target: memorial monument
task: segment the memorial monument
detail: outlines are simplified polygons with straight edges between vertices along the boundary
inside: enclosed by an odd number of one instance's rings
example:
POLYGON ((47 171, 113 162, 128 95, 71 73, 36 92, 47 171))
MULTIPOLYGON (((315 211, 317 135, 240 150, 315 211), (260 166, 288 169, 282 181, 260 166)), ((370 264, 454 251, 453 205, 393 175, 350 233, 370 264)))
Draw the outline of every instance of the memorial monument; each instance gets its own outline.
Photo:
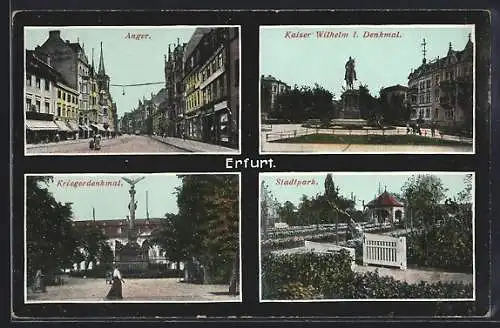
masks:
POLYGON ((330 122, 333 126, 337 125, 342 126, 358 126, 362 127, 367 125, 367 121, 361 118, 360 107, 360 90, 355 88, 354 83, 357 79, 357 77, 354 58, 350 57, 349 58, 345 65, 345 74, 344 79, 346 82, 346 86, 341 96, 341 103, 340 110, 338 114, 338 118, 334 119, 330 122))
POLYGON ((147 271, 149 262, 148 254, 148 250, 142 248, 137 242, 138 233, 135 224, 135 213, 137 206, 137 202, 135 199, 135 184, 144 179, 144 177, 133 179, 123 177, 121 178, 130 185, 129 193, 130 197, 130 201, 128 206, 129 210, 127 234, 127 242, 125 245, 119 244, 116 245, 115 254, 115 261, 121 271, 129 273, 133 272, 135 273, 147 271))

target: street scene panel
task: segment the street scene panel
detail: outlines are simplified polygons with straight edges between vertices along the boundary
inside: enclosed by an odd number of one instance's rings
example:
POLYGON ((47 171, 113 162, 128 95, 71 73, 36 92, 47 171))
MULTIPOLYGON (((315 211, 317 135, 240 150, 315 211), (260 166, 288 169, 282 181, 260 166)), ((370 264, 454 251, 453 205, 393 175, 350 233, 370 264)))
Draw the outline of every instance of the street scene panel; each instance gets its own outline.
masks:
POLYGON ((475 104, 474 100, 475 44, 474 25, 392 25, 298 26, 264 26, 260 28, 260 151, 269 153, 474 153, 474 132, 475 104))
MULTIPOLYGON (((361 300, 475 300, 474 255, 474 174, 465 172, 357 172, 343 172, 327 173, 316 172, 312 173, 266 173, 260 175, 260 300, 271 302, 361 300)), ((465 305, 459 310, 468 313, 471 308, 465 305)))
POLYGON ((26 175, 25 231, 25 303, 79 302, 84 303, 117 302, 240 302, 240 174, 169 174, 122 175, 109 174, 31 175, 26 175))
POLYGON ((240 49, 239 26, 164 26, 76 27, 25 27, 25 151, 26 155, 79 154, 89 155, 116 154, 238 153, 240 141, 240 49))

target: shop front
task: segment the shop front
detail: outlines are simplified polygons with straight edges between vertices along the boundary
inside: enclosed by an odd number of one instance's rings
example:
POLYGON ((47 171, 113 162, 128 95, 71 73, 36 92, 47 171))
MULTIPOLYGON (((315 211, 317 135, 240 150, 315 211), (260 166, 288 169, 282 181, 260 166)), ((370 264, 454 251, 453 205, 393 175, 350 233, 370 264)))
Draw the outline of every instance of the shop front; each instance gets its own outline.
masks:
POLYGON ((185 123, 186 133, 186 138, 194 140, 201 141, 202 139, 202 127, 201 116, 198 112, 198 114, 192 115, 190 116, 186 115, 185 123))
POLYGON ((72 131, 71 138, 77 140, 79 136, 79 127, 77 123, 72 121, 65 122, 72 131))
POLYGON ((231 112, 228 106, 228 101, 222 101, 214 106, 214 124, 215 136, 214 143, 225 146, 230 146, 231 142, 231 120, 232 122, 231 112))
POLYGON ((55 141, 60 141, 69 139, 73 134, 73 132, 69 126, 63 121, 62 121, 57 120, 53 122, 58 126, 58 132, 56 138, 57 140, 55 141))
POLYGON ((26 119, 26 143, 30 144, 55 141, 56 140, 56 136, 58 132, 58 127, 53 121, 41 120, 36 120, 26 119))

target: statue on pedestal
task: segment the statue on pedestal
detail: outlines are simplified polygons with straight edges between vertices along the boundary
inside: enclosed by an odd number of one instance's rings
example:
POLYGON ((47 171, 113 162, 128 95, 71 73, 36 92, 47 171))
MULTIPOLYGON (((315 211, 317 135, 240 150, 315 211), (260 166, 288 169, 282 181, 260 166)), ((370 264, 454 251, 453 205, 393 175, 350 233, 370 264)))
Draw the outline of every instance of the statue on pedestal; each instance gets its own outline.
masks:
POLYGON ((347 89, 350 90, 354 89, 353 81, 357 80, 355 66, 355 60, 351 57, 348 58, 350 59, 346 62, 345 67, 345 78, 347 89))
POLYGON ((130 197, 130 201, 128 206, 130 214, 129 225, 129 233, 128 237, 129 241, 135 241, 137 237, 136 233, 135 232, 135 211, 137 207, 137 201, 135 201, 135 184, 144 179, 146 177, 142 177, 135 179, 131 179, 124 177, 121 178, 128 183, 129 183, 130 187, 129 191, 130 197))

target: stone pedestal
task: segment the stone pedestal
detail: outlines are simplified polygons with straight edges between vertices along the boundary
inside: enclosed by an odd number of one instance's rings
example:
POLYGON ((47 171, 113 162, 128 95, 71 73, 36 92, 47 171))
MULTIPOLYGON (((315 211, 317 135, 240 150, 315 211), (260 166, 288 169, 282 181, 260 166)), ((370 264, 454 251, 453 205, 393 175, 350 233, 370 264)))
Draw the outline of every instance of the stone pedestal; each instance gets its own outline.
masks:
POLYGON ((140 247, 138 243, 134 241, 129 241, 126 245, 122 246, 117 246, 115 254, 115 261, 119 268, 123 273, 139 273, 148 271, 149 258, 148 249, 145 250, 140 247))
POLYGON ((359 91, 357 88, 352 90, 347 90, 343 93, 341 97, 342 105, 340 112, 339 118, 344 119, 357 119, 361 118, 360 110, 359 95, 359 91))

